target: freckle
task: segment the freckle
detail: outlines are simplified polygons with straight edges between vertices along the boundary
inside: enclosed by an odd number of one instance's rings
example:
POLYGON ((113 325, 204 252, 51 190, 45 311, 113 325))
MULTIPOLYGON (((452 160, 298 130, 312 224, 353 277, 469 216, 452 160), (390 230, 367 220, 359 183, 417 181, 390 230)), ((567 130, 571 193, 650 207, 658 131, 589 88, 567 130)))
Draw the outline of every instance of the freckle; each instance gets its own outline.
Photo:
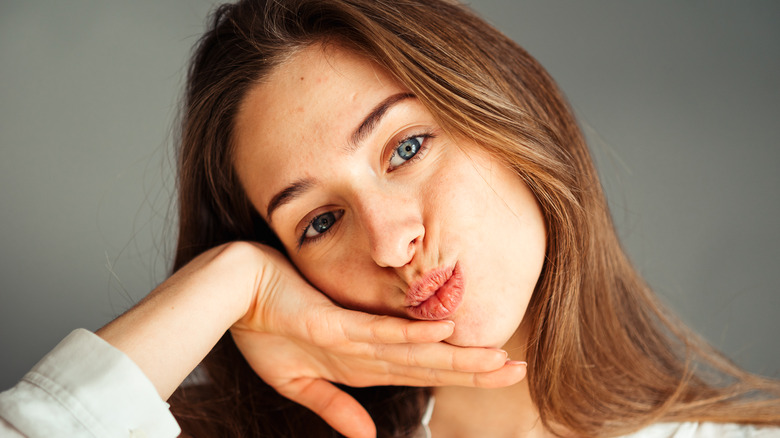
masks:
POLYGON ((304 77, 300 77, 300 80, 303 81, 304 79, 304 77))

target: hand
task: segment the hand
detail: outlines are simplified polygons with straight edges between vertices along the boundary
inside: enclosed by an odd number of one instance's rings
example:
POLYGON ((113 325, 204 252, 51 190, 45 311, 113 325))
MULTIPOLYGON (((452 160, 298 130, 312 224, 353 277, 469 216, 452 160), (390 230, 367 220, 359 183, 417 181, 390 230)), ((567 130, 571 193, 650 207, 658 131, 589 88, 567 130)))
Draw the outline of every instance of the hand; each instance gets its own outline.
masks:
POLYGON ((384 385, 425 386, 459 385, 463 386, 500 387, 516 383, 525 377, 525 364, 507 361, 507 353, 499 349, 457 347, 441 342, 452 334, 455 325, 450 321, 412 321, 395 317, 371 315, 338 307, 305 281, 282 255, 267 247, 256 245, 268 256, 257 277, 257 294, 249 312, 230 329, 238 347, 256 373, 282 395, 314 411, 339 432, 349 437, 376 436, 375 427, 369 415, 357 401, 331 383, 335 382, 357 387, 384 385))

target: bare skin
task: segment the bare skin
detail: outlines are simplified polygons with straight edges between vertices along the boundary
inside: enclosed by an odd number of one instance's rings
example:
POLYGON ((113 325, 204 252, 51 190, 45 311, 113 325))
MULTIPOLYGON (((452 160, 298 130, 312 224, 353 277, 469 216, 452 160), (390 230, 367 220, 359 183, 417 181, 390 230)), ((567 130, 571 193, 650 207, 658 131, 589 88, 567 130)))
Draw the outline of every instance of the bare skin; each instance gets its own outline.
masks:
POLYGON ((411 321, 399 318, 371 315, 340 308, 303 280, 283 257, 272 249, 253 243, 235 242, 205 252, 163 283, 132 309, 98 331, 98 335, 128 355, 150 379, 163 399, 167 399, 228 329, 252 366, 265 381, 289 398, 310 408, 343 434, 350 437, 375 437, 374 423, 358 403, 332 385, 331 381, 356 386, 388 384, 430 386, 445 384, 463 385, 502 386, 513 384, 525 376, 525 367, 505 364, 506 353, 497 349, 459 348, 438 342, 452 334, 453 323, 445 321, 411 321), (273 350, 273 355, 262 354, 273 350))
MULTIPOLYGON (((445 342, 466 347, 512 349, 510 358, 522 361, 525 339, 517 333, 544 262, 546 239, 544 222, 537 201, 520 177, 471 141, 447 134, 418 100, 376 65, 337 46, 312 46, 301 50, 248 93, 236 120, 236 171, 252 204, 276 232, 298 270, 318 289, 344 307, 376 314, 413 318, 453 320, 455 329, 445 342), (417 300, 419 285, 443 271, 460 273, 452 287, 443 288, 442 303, 422 313, 408 304, 417 300)), ((454 385, 436 384, 437 402, 432 426, 437 436, 534 436, 544 434, 526 384, 475 386, 504 388, 500 391, 466 391, 454 385)))
POLYGON ((349 437, 372 437, 377 432, 365 409, 332 382, 355 386, 400 385, 440 387, 433 427, 449 436, 442 416, 461 415, 463 436, 477 436, 474 427, 491 412, 500 416, 490 419, 495 436, 508 436, 507 431, 532 431, 537 417, 525 385, 517 385, 526 375, 526 365, 508 357, 522 359, 522 339, 513 336, 519 327, 543 263, 546 240, 542 216, 535 198, 517 175, 466 140, 449 136, 417 100, 371 63, 340 50, 326 54, 313 46, 300 52, 248 95, 237 117, 236 170, 252 203, 284 243, 291 261, 270 248, 247 242, 234 242, 207 251, 172 276, 134 308, 99 331, 99 335, 129 355, 149 377, 163 398, 167 398, 228 329, 255 372, 283 395, 313 410, 338 431, 349 437), (412 320, 422 314, 410 308, 409 300, 415 285, 442 269, 463 274, 455 288, 463 297, 449 308, 434 310, 432 321, 412 320), (279 191, 293 183, 305 189, 280 202, 279 191), (500 392, 463 391, 459 387, 506 388, 500 392))
MULTIPOLYGON (((498 388, 469 388, 461 386, 445 386, 434 388, 435 406, 429 426, 433 437, 464 438, 479 438, 488 436, 498 438, 554 438, 558 436, 551 433, 541 422, 538 410, 532 401, 527 380, 524 379, 516 384, 498 388)), ((513 357, 522 358, 526 336, 521 327, 504 347, 513 357)))

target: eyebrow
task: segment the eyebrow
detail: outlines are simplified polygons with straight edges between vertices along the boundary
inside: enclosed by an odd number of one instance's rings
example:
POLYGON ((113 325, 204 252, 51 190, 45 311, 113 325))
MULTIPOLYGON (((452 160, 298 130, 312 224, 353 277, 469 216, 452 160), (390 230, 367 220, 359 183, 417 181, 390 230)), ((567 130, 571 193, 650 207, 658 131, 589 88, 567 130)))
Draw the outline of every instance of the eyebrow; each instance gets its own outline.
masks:
MULTIPOLYGON (((358 126, 350 137, 350 139, 347 149, 348 154, 354 153, 377 126, 383 117, 392 106, 401 101, 415 96, 410 93, 400 93, 389 96, 373 108, 358 126)), ((291 202, 313 187, 316 182, 313 178, 306 178, 297 180, 280 191, 271 198, 266 211, 269 224, 272 220, 272 215, 275 210, 284 205, 291 202)))
POLYGON ((370 113, 365 118, 351 136, 348 151, 350 153, 354 152, 360 145, 370 134, 379 123, 382 118, 393 105, 403 100, 415 97, 412 93, 398 93, 387 98, 374 107, 370 113))
POLYGON ((273 196, 268 205, 266 216, 270 223, 272 214, 276 209, 285 204, 290 202, 297 197, 314 186, 314 181, 311 177, 306 179, 301 179, 294 182, 273 196))

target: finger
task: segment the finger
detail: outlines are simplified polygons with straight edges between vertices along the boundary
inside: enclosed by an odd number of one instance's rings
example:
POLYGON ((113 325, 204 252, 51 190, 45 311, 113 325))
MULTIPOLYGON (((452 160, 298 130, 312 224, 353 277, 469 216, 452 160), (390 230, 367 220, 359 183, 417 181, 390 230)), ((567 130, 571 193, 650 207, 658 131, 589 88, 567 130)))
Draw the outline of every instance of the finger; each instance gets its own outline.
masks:
POLYGON ((347 437, 364 438, 372 438, 376 436, 376 428, 368 412, 353 398, 326 380, 309 378, 300 378, 276 389, 282 395, 308 408, 318 415, 332 427, 339 432, 347 437))
POLYGON ((454 371, 399 366, 390 368, 389 373, 384 375, 381 383, 374 383, 384 385, 419 386, 456 386, 490 388, 497 388, 510 386, 519 382, 526 376, 527 366, 526 362, 507 361, 505 365, 497 370, 484 373, 466 373, 454 371))
POLYGON ((373 358, 397 364, 415 367, 428 368, 477 373, 483 373, 498 370, 505 365, 507 358, 507 352, 501 349, 485 348, 470 348, 458 347, 439 342, 424 344, 385 344, 369 346, 373 358))
POLYGON ((395 317, 374 315, 361 312, 339 309, 340 311, 333 314, 334 318, 339 318, 343 332, 348 340, 354 342, 383 343, 391 344, 398 343, 415 343, 438 342, 443 340, 452 335, 454 331, 454 321, 413 321, 395 317))
POLYGON ((524 379, 527 374, 527 362, 509 361, 500 369, 492 372, 484 373, 475 373, 471 381, 475 387, 490 388, 497 388, 511 385, 519 382, 524 379))

